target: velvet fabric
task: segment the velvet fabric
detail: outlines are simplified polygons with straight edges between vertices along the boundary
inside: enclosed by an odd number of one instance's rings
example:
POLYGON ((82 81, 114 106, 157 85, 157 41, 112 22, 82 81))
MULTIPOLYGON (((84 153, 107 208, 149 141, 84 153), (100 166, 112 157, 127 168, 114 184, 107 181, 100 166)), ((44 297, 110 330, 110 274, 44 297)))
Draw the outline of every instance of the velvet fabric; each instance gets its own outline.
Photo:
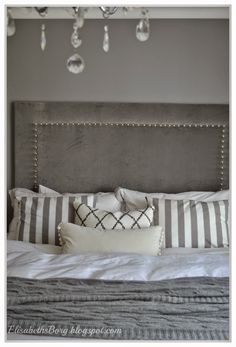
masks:
POLYGON ((15 134, 15 186, 32 189, 34 185, 34 167, 35 123, 37 123, 37 179, 39 183, 61 192, 84 192, 113 191, 116 187, 121 186, 131 189, 149 192, 158 191, 170 193, 175 193, 192 190, 215 191, 229 188, 228 137, 229 109, 228 105, 155 104, 91 103, 63 102, 16 102, 14 106, 15 134), (98 123, 95 125, 71 125, 75 122, 85 122, 98 123), (224 128, 224 143, 221 142, 224 128), (60 125, 50 125, 51 121, 60 125), (223 147, 223 164, 222 161, 222 143, 223 147), (48 123, 43 125, 39 123, 48 123))

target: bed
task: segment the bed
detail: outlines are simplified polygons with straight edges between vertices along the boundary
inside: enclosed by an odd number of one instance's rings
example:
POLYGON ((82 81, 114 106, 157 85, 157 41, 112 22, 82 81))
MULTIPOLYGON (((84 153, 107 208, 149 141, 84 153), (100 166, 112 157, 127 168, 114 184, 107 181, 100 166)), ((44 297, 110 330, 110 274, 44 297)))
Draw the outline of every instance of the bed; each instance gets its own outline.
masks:
POLYGON ((229 138, 229 110, 227 105, 135 104, 40 102, 15 102, 14 109, 15 148, 14 152, 15 170, 15 189, 11 193, 14 211, 8 243, 8 270, 7 339, 73 339, 150 340, 229 340, 229 138), (90 239, 87 247, 87 239, 77 240, 78 234, 90 239))

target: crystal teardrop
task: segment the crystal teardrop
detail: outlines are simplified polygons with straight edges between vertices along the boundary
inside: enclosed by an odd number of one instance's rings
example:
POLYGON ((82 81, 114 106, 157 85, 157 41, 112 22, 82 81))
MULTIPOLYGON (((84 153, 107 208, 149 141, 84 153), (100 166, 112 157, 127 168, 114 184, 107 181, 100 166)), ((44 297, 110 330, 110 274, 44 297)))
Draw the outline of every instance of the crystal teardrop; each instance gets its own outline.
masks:
POLYGON ((148 18, 144 18, 142 19, 141 19, 136 27, 136 36, 138 40, 143 42, 144 41, 148 40, 148 39, 150 35, 150 29, 149 20, 148 18))
POLYGON ((78 48, 82 43, 82 41, 78 32, 73 32, 72 36, 71 37, 71 43, 74 48, 78 48))
POLYGON ((71 43, 74 48, 78 48, 82 43, 82 40, 78 32, 78 27, 76 21, 73 25, 73 28, 74 30, 71 36, 71 43))
POLYGON ((41 29, 41 47, 42 51, 44 51, 46 47, 46 41, 45 28, 45 24, 42 24, 41 29))
POLYGON ((108 27, 106 24, 104 27, 104 34, 103 45, 103 49, 106 53, 107 51, 108 53, 110 44, 109 39, 108 27))
POLYGON ((83 58, 77 53, 75 53, 68 59, 66 65, 69 71, 75 74, 77 74, 83 72, 85 65, 83 58))

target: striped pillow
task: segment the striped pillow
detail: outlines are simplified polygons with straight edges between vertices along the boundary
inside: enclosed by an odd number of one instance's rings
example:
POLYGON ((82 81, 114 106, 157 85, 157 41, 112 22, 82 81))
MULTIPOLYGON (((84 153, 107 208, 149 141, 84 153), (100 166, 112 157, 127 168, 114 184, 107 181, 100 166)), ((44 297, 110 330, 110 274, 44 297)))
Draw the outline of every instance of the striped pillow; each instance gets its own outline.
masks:
POLYGON ((20 207, 20 211, 17 228, 17 240, 35 243, 59 245, 58 233, 57 228, 58 224, 62 222, 74 222, 74 212, 73 203, 75 199, 92 206, 94 205, 94 195, 80 195, 74 195, 42 197, 33 196, 21 197, 17 197, 20 207))
POLYGON ((153 199, 152 202, 155 207, 154 214, 154 224, 162 226, 165 231, 165 248, 180 247, 198 248, 221 247, 228 247, 229 243, 228 222, 228 201, 226 200, 210 202, 204 202, 189 200, 183 200, 153 199))

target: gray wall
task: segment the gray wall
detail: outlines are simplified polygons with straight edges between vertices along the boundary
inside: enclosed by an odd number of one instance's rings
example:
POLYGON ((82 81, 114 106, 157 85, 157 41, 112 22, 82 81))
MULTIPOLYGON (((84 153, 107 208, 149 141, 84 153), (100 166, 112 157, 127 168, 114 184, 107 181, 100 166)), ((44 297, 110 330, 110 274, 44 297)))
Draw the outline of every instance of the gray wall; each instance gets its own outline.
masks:
POLYGON ((70 41, 72 26, 72 20, 46 20, 48 45, 45 52, 41 52, 39 47, 40 27, 41 20, 18 20, 16 24, 17 28, 16 35, 8 39, 8 84, 9 99, 52 100, 116 101, 211 103, 228 103, 228 20, 151 20, 151 35, 149 41, 142 43, 135 39, 135 30, 136 20, 110 20, 111 51, 107 54, 102 51, 101 47, 104 21, 98 20, 88 20, 81 32, 84 41, 79 51, 86 61, 86 70, 80 75, 73 75, 66 70, 65 61, 73 51, 70 41))
POLYGON ((68 72, 65 66, 65 61, 74 52, 70 43, 70 37, 72 30, 72 20, 46 20, 47 46, 45 52, 41 52, 39 43, 41 20, 16 20, 16 36, 8 38, 8 85, 8 187, 13 186, 12 177, 12 141, 11 102, 15 100, 24 100, 103 101, 201 103, 229 103, 229 78, 228 74, 229 66, 229 45, 228 20, 200 20, 160 19, 151 21, 151 35, 149 41, 142 43, 135 39, 135 27, 138 20, 110 20, 111 51, 106 54, 101 50, 104 20, 87 20, 81 34, 84 40, 79 52, 84 57, 86 64, 86 70, 80 75, 74 75, 68 72))

